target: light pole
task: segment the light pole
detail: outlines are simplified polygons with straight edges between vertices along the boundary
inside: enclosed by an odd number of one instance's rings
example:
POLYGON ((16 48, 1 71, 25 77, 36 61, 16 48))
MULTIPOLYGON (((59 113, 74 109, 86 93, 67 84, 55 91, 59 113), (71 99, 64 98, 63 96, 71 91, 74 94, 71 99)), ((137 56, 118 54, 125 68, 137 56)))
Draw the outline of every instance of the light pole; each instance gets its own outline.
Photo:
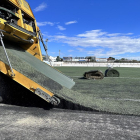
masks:
POLYGON ((59 51, 59 59, 60 57, 60 49, 59 51))
POLYGON ((46 44, 46 61, 49 61, 48 54, 48 49, 47 45, 48 39, 45 40, 46 44))

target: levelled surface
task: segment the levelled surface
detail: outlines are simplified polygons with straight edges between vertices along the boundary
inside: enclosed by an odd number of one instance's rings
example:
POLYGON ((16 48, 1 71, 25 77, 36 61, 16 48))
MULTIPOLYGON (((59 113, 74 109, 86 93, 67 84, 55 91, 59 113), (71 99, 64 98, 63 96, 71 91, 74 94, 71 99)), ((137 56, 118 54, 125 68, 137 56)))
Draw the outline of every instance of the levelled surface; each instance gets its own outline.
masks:
POLYGON ((3 104, 0 104, 0 140, 140 140, 140 117, 136 116, 123 115, 119 115, 103 114, 91 112, 63 110, 61 109, 56 109, 46 110, 38 108, 32 107, 23 107, 11 106, 3 104))
POLYGON ((114 68, 114 69, 118 70, 120 74, 120 77, 104 77, 104 79, 100 80, 88 80, 83 78, 83 76, 84 72, 92 70, 101 70, 103 73, 104 71, 109 68, 103 67, 56 67, 56 68, 64 73, 69 76, 73 78, 76 83, 72 90, 77 91, 77 92, 85 95, 85 99, 86 101, 87 99, 86 98, 90 98, 94 109, 100 110, 103 111, 120 113, 121 114, 125 112, 127 114, 139 114, 140 116, 140 85, 140 68, 118 68, 120 67, 114 68))

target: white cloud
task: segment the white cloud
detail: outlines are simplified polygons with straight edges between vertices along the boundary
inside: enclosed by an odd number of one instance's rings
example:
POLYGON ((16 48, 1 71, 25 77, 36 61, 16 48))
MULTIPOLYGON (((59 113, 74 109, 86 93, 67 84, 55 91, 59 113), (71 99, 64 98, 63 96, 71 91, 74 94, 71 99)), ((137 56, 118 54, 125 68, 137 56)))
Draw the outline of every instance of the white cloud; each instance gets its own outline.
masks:
POLYGON ((47 52, 50 54, 56 54, 56 52, 47 52))
MULTIPOLYGON (((130 57, 126 56, 125 58, 131 60, 140 60, 140 56, 135 56, 131 57, 130 55, 130 57)), ((121 56, 121 58, 122 58, 122 57, 121 56)))
POLYGON ((109 54, 110 55, 102 53, 104 52, 104 49, 96 49, 93 51, 87 51, 88 56, 89 55, 93 55, 97 57, 105 57, 103 56, 109 57, 111 55, 109 54))
POLYGON ((63 35, 59 35, 58 34, 57 39, 65 39, 67 37, 63 35))
POLYGON ((75 50, 68 50, 68 52, 73 52, 75 50))
POLYGON ((54 26, 55 23, 49 22, 37 22, 37 26, 46 26, 47 25, 54 26))
POLYGON ((74 21, 70 21, 65 23, 65 25, 68 25, 73 24, 78 22, 76 21, 75 19, 74 21))
POLYGON ((45 3, 43 3, 41 4, 33 10, 36 12, 41 11, 43 11, 46 7, 47 9, 47 4, 45 3))
POLYGON ((82 48, 77 48, 78 51, 83 52, 85 50, 82 48))
POLYGON ((60 30, 65 30, 67 29, 59 25, 56 27, 60 30))
POLYGON ((51 38, 53 41, 57 41, 63 43, 65 43, 71 46, 73 46, 81 49, 81 51, 83 51, 85 50, 82 50, 83 48, 87 48, 86 50, 91 50, 89 51, 85 51, 87 53, 87 54, 91 54, 101 56, 116 56, 121 54, 130 53, 135 53, 140 52, 140 38, 133 36, 132 37, 132 33, 125 34, 121 33, 111 33, 103 32, 100 30, 90 30, 92 31, 87 31, 81 34, 79 34, 73 37, 69 37, 64 35, 55 36, 51 36, 51 38))

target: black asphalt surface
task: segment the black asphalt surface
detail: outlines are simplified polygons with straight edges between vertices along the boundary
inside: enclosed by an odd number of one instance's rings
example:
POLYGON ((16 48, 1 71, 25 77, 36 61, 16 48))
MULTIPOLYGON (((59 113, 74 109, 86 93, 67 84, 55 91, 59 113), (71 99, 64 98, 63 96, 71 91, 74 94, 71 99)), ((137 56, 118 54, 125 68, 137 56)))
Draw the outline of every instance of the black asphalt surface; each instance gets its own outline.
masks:
POLYGON ((96 112, 84 111, 69 110, 59 109, 54 109, 46 110, 42 108, 36 107, 27 107, 11 105, 4 104, 0 104, 0 140, 140 140, 140 116, 119 115, 109 114, 105 114, 96 112))

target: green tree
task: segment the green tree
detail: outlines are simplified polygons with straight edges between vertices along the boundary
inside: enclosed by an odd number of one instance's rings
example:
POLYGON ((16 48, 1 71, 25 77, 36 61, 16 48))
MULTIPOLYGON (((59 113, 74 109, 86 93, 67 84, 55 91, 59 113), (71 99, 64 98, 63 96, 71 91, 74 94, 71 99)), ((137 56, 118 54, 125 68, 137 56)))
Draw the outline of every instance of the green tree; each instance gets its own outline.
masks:
POLYGON ((57 56, 56 60, 57 62, 62 61, 64 60, 58 56, 57 56))
POLYGON ((56 59, 57 62, 60 61, 60 57, 58 55, 56 59))
POLYGON ((106 60, 115 60, 115 58, 111 57, 110 57, 106 60))
POLYGON ((124 61, 125 61, 125 58, 122 58, 119 60, 124 61))
POLYGON ((86 57, 87 60, 88 58, 88 62, 91 61, 92 57, 86 57))

